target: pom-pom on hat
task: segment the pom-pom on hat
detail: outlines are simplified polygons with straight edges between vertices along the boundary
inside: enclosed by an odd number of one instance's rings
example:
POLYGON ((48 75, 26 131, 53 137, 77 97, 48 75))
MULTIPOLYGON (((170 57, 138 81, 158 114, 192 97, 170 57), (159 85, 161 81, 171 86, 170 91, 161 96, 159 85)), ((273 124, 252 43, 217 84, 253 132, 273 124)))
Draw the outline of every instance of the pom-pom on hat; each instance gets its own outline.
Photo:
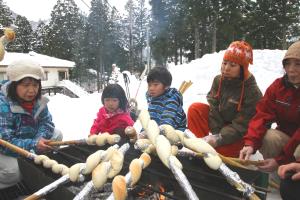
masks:
POLYGON ((223 59, 228 61, 236 63, 243 67, 244 71, 244 79, 246 79, 249 75, 249 69, 248 71, 249 64, 253 64, 253 53, 251 45, 244 41, 236 41, 232 42, 225 52, 223 59))
POLYGON ((37 80, 42 80, 44 77, 44 71, 40 64, 30 59, 20 59, 13 62, 8 66, 6 70, 8 78, 11 81, 19 81, 24 78, 29 77, 33 78, 37 80))

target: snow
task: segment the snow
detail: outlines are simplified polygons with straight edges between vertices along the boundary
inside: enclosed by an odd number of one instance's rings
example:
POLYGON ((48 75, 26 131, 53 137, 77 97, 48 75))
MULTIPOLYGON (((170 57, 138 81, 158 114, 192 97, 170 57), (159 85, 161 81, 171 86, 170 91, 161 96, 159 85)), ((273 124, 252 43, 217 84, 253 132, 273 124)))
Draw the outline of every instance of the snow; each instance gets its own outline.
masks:
POLYGON ((82 97, 88 95, 88 92, 86 91, 81 87, 73 82, 69 80, 63 80, 59 82, 58 86, 63 86, 69 89, 70 90, 79 97, 82 97))
MULTIPOLYGON (((59 94, 54 96, 50 96, 49 109, 52 114, 56 127, 62 131, 64 135, 64 140, 79 139, 85 138, 88 136, 90 128, 99 109, 101 106, 101 93, 95 93, 91 94, 81 94, 79 98, 72 98, 59 94)), ((179 88, 180 84, 185 80, 187 81, 191 80, 194 84, 183 94, 184 102, 184 110, 186 111, 191 103, 196 102, 206 102, 206 94, 210 89, 214 76, 220 73, 220 68, 224 52, 223 50, 221 52, 205 55, 200 59, 195 60, 187 64, 175 66, 171 64, 168 66, 173 78, 172 87, 179 88)), ((249 66, 249 71, 253 73, 262 92, 264 93, 267 87, 277 78, 282 76, 284 72, 282 66, 282 59, 285 53, 283 50, 254 50, 254 64, 249 66)), ((139 108, 147 109, 147 104, 145 98, 145 94, 147 90, 147 83, 145 78, 141 81, 139 80, 128 72, 123 72, 129 75, 130 81, 127 88, 129 89, 131 98, 136 98, 139 106, 139 108)), ((120 73, 118 77, 118 82, 124 89, 126 92, 126 86, 123 79, 123 75, 120 73)), ((137 122, 137 127, 139 127, 137 122)))
POLYGON ((32 59, 39 63, 41 66, 46 67, 56 67, 71 68, 75 67, 75 62, 52 57, 45 55, 39 54, 35 52, 32 51, 28 53, 27 53, 5 52, 5 56, 3 60, 1 62, 0 60, 0 65, 4 65, 5 66, 11 64, 16 58, 21 59, 32 59))

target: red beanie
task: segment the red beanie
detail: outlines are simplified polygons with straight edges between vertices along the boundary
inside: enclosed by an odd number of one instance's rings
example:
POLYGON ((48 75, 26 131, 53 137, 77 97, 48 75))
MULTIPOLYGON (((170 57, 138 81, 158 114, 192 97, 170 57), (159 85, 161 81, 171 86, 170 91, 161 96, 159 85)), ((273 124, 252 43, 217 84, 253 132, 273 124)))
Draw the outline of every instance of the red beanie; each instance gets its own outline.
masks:
POLYGON ((240 65, 244 68, 244 78, 247 78, 249 75, 249 69, 248 71, 249 64, 253 64, 253 54, 252 47, 247 42, 243 41, 235 41, 233 42, 232 42, 226 51, 223 59, 228 61, 236 63, 240 65))

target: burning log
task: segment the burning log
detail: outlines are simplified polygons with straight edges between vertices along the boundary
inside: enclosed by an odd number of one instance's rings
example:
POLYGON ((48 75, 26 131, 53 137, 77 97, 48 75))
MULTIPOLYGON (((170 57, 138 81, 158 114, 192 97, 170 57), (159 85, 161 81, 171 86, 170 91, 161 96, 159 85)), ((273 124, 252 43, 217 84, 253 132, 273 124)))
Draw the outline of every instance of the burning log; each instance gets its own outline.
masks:
POLYGON ((75 196, 74 200, 79 200, 84 199, 85 196, 90 192, 93 187, 98 188, 102 187, 107 180, 107 178, 111 178, 113 177, 121 171, 123 165, 124 155, 129 148, 129 144, 127 143, 123 145, 122 145, 118 151, 113 151, 111 155, 104 161, 99 164, 93 171, 92 176, 92 180, 88 182, 84 188, 75 196))

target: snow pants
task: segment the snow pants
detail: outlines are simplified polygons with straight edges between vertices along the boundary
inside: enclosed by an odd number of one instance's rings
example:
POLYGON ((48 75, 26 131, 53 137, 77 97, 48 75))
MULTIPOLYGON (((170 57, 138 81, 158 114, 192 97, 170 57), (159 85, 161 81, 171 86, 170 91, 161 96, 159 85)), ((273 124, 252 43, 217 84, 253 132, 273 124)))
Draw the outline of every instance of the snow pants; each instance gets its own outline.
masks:
MULTIPOLYGON (((0 154, 0 189, 3 189, 14 185, 18 183, 22 178, 22 176, 19 169, 17 158, 15 157, 8 156, 1 153, 0 154)), ((61 141, 63 137, 63 136, 60 130, 56 129, 55 129, 52 137, 51 140, 61 141)))
MULTIPOLYGON (((209 105, 202 103, 193 103, 188 109, 187 119, 188 123, 188 129, 196 135, 196 137, 202 138, 208 135, 210 131, 209 124, 209 105)), ((217 152, 225 156, 234 157, 239 157, 239 153, 242 148, 244 144, 242 139, 231 144, 223 145, 215 148, 217 152)))

